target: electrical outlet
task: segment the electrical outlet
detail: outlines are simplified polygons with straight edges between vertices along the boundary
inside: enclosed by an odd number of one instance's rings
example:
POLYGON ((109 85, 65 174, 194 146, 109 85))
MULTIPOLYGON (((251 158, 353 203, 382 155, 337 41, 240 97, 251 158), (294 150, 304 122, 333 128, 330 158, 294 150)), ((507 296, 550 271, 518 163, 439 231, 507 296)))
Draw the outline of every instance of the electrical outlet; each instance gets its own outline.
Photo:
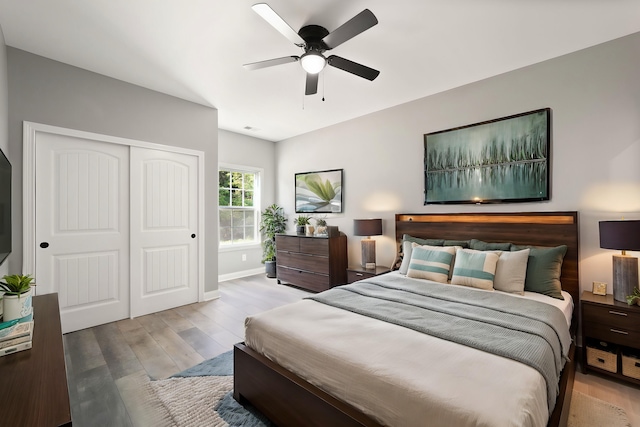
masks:
POLYGON ((247 259, 247 258, 246 254, 242 254, 241 259, 243 260, 241 261, 246 261, 247 259))

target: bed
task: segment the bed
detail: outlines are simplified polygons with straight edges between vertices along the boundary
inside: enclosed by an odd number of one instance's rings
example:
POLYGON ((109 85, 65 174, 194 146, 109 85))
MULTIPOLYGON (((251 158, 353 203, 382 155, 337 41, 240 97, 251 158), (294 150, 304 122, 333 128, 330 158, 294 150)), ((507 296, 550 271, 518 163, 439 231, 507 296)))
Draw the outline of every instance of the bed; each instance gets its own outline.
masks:
MULTIPOLYGON (((311 300, 304 300, 247 320, 246 342, 235 346, 234 398, 242 403, 250 402, 279 426, 338 426, 419 425, 428 420, 434 425, 491 425, 496 423, 491 405, 500 402, 509 407, 527 408, 504 416, 504 425, 566 425, 575 368, 573 360, 575 348, 570 340, 562 351, 565 356, 562 373, 557 383, 558 397, 546 409, 549 381, 530 366, 435 337, 427 336, 406 328, 311 300), (495 381, 505 375, 520 381, 495 381)), ((400 245, 405 234, 418 238, 462 240, 476 239, 487 242, 510 242, 514 244, 551 247, 567 245, 560 278, 566 303, 560 310, 570 337, 575 333, 575 311, 578 304, 578 220, 576 212, 545 212, 538 213, 436 214, 396 214, 396 236, 400 245)), ((393 283, 398 273, 390 273, 388 282, 393 283)), ((364 284, 370 287, 381 286, 375 283, 364 284)), ((479 295, 487 292, 469 289, 479 295)))

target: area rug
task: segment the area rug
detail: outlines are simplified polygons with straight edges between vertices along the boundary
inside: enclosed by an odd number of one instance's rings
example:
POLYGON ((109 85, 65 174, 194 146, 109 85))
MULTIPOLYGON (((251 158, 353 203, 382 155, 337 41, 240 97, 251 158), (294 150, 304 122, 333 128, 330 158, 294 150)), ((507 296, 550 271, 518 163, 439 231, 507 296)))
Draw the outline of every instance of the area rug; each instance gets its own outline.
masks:
MULTIPOLYGON (((150 381, 148 385, 149 395, 156 397, 163 423, 158 424, 171 426, 256 427, 270 427, 274 426, 261 414, 251 407, 246 409, 232 398, 233 384, 233 352, 229 351, 177 374, 170 378, 162 380, 150 381)), ((630 423, 623 409, 574 390, 567 427, 630 427, 630 423)))

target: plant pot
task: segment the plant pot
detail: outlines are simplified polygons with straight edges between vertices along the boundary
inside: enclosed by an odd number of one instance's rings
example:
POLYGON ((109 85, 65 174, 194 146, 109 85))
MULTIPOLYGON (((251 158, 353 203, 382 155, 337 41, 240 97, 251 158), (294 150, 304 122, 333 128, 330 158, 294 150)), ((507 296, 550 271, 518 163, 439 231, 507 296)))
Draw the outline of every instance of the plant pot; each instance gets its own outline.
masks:
POLYGON ((327 237, 328 235, 327 226, 318 226, 317 225, 315 234, 318 236, 327 237))
POLYGON ((275 278, 277 277, 276 272, 276 261, 265 261, 265 266, 266 276, 269 278, 275 278))
POLYGON ((305 226, 306 236, 313 236, 314 234, 314 226, 312 225, 307 225, 305 226))
POLYGON ((32 304, 32 289, 28 289, 30 290, 20 295, 11 295, 5 294, 2 299, 3 305, 3 321, 8 321, 25 317, 30 315, 33 313, 32 304))
POLYGON ((296 234, 299 235, 305 235, 305 226, 303 225, 299 225, 297 226, 296 227, 296 234))

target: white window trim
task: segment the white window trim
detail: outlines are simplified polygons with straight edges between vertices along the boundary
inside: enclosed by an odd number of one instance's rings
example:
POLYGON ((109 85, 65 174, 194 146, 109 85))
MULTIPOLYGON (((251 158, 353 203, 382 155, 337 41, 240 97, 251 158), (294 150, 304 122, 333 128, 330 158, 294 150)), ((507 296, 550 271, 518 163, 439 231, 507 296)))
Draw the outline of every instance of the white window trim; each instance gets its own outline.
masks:
MULTIPOLYGON (((227 170, 239 172, 254 172, 257 176, 257 186, 260 191, 254 192, 254 206, 253 208, 256 212, 256 231, 257 243, 243 243, 224 245, 221 243, 220 234, 220 227, 218 222, 218 250, 221 252, 227 252, 251 248, 257 248, 261 246, 261 241, 259 229, 259 225, 261 218, 261 211, 262 183, 262 178, 264 174, 264 169, 256 167, 221 162, 218 165, 218 173, 221 170, 227 170)), ((219 213, 221 208, 218 204, 218 211, 219 213)), ((219 201, 219 195, 217 192, 216 195, 219 201)), ((254 182, 255 187, 256 182, 254 182)))

